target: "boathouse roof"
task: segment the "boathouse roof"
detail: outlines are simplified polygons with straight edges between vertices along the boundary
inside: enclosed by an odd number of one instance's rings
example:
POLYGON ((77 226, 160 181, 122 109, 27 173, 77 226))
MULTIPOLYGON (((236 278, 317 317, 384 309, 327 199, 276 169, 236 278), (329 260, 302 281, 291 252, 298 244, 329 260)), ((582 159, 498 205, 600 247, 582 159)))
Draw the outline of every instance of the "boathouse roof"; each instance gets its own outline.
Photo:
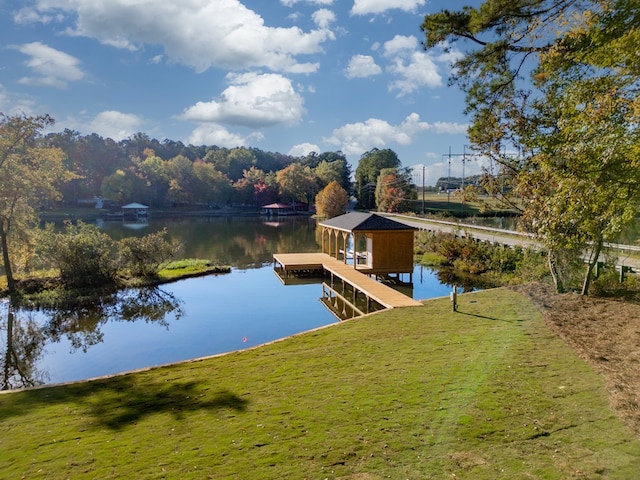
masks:
POLYGON ((405 224, 377 214, 364 212, 350 212, 319 223, 321 225, 339 230, 351 232, 355 231, 396 230, 417 230, 415 228, 405 224))
POLYGON ((133 202, 135 203, 130 203, 121 207, 123 209, 145 209, 150 208, 146 205, 142 205, 144 204, 133 202))

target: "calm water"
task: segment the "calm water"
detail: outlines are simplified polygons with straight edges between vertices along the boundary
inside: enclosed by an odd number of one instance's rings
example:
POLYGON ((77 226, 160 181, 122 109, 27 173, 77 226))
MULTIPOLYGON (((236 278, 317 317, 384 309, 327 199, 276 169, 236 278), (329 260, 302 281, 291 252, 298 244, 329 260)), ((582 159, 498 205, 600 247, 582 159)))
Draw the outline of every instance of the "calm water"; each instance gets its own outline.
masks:
MULTIPOLYGON (((233 267, 231 273, 184 280, 153 289, 129 290, 105 299, 98 305, 92 304, 70 311, 36 312, 12 309, 7 302, 0 303, 0 355, 5 367, 0 374, 0 388, 73 381, 242 349, 337 322, 336 318, 319 302, 322 292, 320 284, 284 286, 273 271, 272 253, 319 251, 314 220, 305 218, 290 218, 282 222, 270 222, 257 218, 200 218, 183 220, 153 220, 148 224, 124 225, 118 222, 107 222, 101 227, 114 238, 144 234, 167 228, 170 236, 182 241, 184 257, 210 258, 233 267)), ((441 282, 436 272, 416 266, 413 279, 413 290, 403 290, 418 300, 448 295, 451 287, 441 282)))

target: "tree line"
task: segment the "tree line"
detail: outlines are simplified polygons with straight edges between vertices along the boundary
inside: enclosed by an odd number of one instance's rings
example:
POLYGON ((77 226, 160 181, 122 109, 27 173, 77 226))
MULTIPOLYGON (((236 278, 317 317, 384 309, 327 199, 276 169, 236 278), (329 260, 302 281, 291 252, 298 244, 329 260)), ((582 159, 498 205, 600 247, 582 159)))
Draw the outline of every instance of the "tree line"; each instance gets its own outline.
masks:
POLYGON ((73 178, 59 185, 61 205, 76 205, 83 200, 102 197, 116 204, 135 201, 155 207, 194 205, 218 206, 235 205, 258 206, 275 202, 310 203, 318 192, 334 180, 350 193, 351 171, 345 156, 340 152, 311 153, 301 158, 252 148, 240 147, 230 149, 214 146, 193 146, 167 139, 159 141, 139 132, 119 142, 95 134, 85 135, 67 129, 62 132, 48 134, 41 140, 42 146, 59 149, 64 154, 63 167, 73 178))

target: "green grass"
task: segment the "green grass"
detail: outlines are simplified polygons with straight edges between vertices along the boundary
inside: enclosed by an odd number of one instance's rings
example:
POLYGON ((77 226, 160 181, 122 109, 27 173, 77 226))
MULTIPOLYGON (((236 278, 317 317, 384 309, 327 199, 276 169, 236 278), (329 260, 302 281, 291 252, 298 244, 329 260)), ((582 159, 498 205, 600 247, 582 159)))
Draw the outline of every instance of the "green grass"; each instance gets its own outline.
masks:
POLYGON ((279 479, 283 478, 420 479, 631 479, 640 471, 640 443, 610 410, 603 380, 548 330, 540 316, 523 296, 503 288, 459 296, 459 313, 452 312, 448 298, 429 301, 424 306, 392 310, 322 329, 247 351, 95 381, 0 395, 0 478, 82 478, 279 479))
POLYGON ((200 259, 185 259, 183 260, 174 261, 161 265, 158 274, 158 278, 165 280, 172 280, 197 275, 203 275, 211 273, 227 273, 230 271, 230 267, 226 266, 220 266, 208 260, 200 259))
MULTIPOLYGON (((459 215, 469 216, 485 214, 492 212, 493 214, 513 212, 508 208, 496 199, 489 196, 480 196, 476 202, 463 201, 459 195, 452 193, 452 194, 427 192, 424 196, 424 205, 425 211, 432 213, 440 213, 454 216, 459 215)), ((419 191, 418 198, 413 203, 413 210, 421 213, 423 204, 423 195, 419 191)))

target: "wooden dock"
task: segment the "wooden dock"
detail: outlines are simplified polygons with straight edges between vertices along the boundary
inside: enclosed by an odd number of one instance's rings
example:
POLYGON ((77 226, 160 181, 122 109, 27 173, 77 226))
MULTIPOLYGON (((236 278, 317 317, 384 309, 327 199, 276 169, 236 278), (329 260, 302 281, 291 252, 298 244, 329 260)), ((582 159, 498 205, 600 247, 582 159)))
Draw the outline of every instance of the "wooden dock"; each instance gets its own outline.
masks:
POLYGON ((291 273, 306 271, 322 270, 346 283, 386 308, 393 308, 422 305, 422 303, 399 292, 390 287, 383 284, 360 272, 351 264, 347 264, 324 253, 291 253, 289 254, 274 254, 273 257, 277 267, 278 263, 285 279, 291 273))

